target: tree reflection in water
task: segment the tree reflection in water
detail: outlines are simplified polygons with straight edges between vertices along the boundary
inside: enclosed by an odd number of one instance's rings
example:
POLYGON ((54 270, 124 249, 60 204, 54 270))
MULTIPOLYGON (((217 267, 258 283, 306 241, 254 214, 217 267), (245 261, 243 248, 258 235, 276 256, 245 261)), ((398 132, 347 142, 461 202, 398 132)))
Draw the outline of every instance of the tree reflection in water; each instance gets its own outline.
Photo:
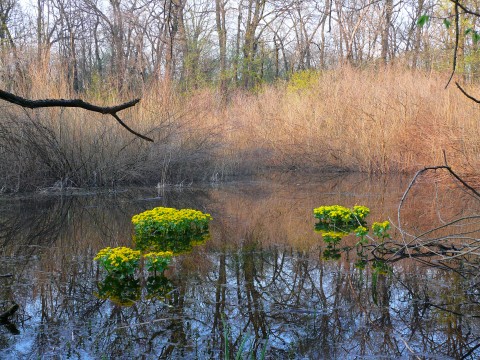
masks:
MULTIPOLYGON (((404 184, 368 180, 336 178, 305 183, 285 181, 240 185, 203 191, 167 192, 153 202, 139 199, 153 196, 148 190, 88 197, 51 198, 21 204, 17 201, 2 204, 0 211, 1 253, 0 274, 13 273, 13 278, 0 279, 0 311, 15 301, 21 308, 10 320, 21 330, 19 336, 0 326, 0 358, 52 358, 60 356, 78 358, 223 358, 227 349, 233 357, 242 346, 245 357, 250 351, 258 357, 267 343, 266 358, 360 358, 364 357, 413 358, 480 358, 480 280, 477 275, 464 276, 461 263, 451 264, 452 271, 407 259, 393 263, 393 274, 380 276, 373 282, 371 269, 360 270, 354 267, 354 254, 343 254, 341 261, 322 260, 321 237, 313 232, 312 209, 320 204, 342 203, 348 206, 361 203, 373 209, 372 219, 393 218, 404 184), (211 228, 211 239, 174 259, 164 277, 145 277, 132 282, 127 298, 132 300, 127 306, 105 299, 111 296, 95 296, 100 281, 105 292, 125 291, 125 286, 107 281, 92 259, 98 250, 107 246, 129 246, 131 239, 130 216, 154 206, 190 207, 208 210, 214 217, 211 228)), ((443 206, 442 221, 460 213, 459 207, 444 204, 463 204, 463 215, 480 212, 473 202, 447 187, 430 211, 431 192, 417 193, 412 204, 404 204, 404 218, 409 231, 413 233, 435 225, 439 205, 443 206)))

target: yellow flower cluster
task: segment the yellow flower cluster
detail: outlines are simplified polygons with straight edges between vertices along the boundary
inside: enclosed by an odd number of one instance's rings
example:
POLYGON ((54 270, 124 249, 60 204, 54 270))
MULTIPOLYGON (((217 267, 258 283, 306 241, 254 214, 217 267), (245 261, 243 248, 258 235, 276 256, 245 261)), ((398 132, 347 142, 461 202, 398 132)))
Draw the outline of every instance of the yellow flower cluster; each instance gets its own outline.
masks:
POLYGON ((351 210, 345 207, 338 205, 334 205, 330 206, 323 206, 314 209, 314 214, 316 218, 322 219, 326 218, 342 220, 344 222, 349 222, 351 219, 351 210))
POLYGON ((367 216, 369 215, 370 211, 370 210, 368 207, 356 205, 353 208, 353 212, 358 219, 362 220, 367 216))
POLYGON ((375 235, 381 238, 386 238, 390 237, 390 236, 387 231, 390 229, 390 223, 387 219, 387 221, 381 222, 374 222, 372 225, 372 229, 375 235))
POLYGON ((378 229, 388 230, 390 227, 390 223, 387 219, 386 221, 379 223, 381 222, 374 222, 372 225, 373 230, 378 229))
POLYGON ((356 205, 351 209, 338 205, 332 205, 330 206, 322 206, 314 209, 314 216, 324 223, 332 224, 338 226, 355 226, 359 224, 363 224, 364 220, 370 211, 368 207, 356 205))
POLYGON ((140 251, 136 250, 126 247, 120 247, 114 248, 108 247, 99 251, 97 255, 93 260, 101 260, 107 262, 113 266, 117 267, 123 263, 134 261, 138 261, 140 257, 141 253, 140 251))
POLYGON ((360 234, 364 234, 368 233, 368 228, 367 228, 363 226, 359 226, 353 231, 356 233, 360 234))
POLYGON ((213 219, 210 214, 205 214, 200 211, 191 209, 182 209, 180 210, 173 208, 158 207, 133 216, 132 219, 132 223, 136 225, 149 220, 160 223, 180 223, 186 221, 203 221, 207 222, 213 219))

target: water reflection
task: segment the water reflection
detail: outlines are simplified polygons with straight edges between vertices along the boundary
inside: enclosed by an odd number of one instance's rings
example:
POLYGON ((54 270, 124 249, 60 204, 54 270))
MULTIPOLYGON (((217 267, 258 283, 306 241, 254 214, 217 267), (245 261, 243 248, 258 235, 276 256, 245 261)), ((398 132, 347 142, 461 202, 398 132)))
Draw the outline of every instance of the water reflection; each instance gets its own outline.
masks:
POLYGON ((168 298, 174 289, 173 283, 164 275, 151 275, 144 279, 139 279, 132 275, 121 277, 114 274, 108 274, 103 280, 97 283, 98 291, 93 294, 102 300, 111 300, 114 304, 122 306, 131 306, 141 299, 142 293, 142 289, 145 289, 144 296, 147 299, 153 299, 164 300, 168 298))
POLYGON ((210 237, 208 231, 203 233, 190 236, 181 237, 177 237, 170 239, 158 239, 155 237, 140 237, 134 236, 133 241, 135 248, 143 250, 148 249, 157 252, 161 252, 170 251, 176 256, 183 254, 188 254, 196 246, 204 245, 210 237))
MULTIPOLYGON (((466 275, 463 271, 449 271, 409 259, 393 263, 393 272, 373 280, 373 273, 368 267, 363 271, 354 266, 355 254, 344 254, 339 262, 323 260, 321 236, 314 232, 313 208, 323 204, 364 205, 372 209, 371 220, 395 219, 398 202, 407 181, 375 181, 356 177, 319 179, 276 179, 265 182, 232 185, 201 191, 167 192, 158 200, 141 200, 159 196, 148 189, 95 196, 38 199, 32 202, 5 201, 0 205, 1 247, 0 275, 12 273, 14 278, 0 278, 0 313, 15 301, 21 308, 10 320, 21 333, 14 336, 5 326, 0 327, 0 358, 103 358, 224 358, 227 351, 232 357, 240 351, 259 357, 266 344, 266 358, 400 358, 480 358, 480 278, 466 275), (154 206, 169 206, 201 209, 212 213, 211 239, 174 259, 164 275, 138 277, 126 286, 107 279, 92 259, 100 249, 109 246, 130 246, 132 233, 131 216, 154 206), (112 296, 134 300, 126 307, 106 299, 112 296)), ((458 216, 480 213, 477 204, 450 185, 424 184, 404 206, 404 219, 407 231, 414 234, 458 216)), ((459 270, 462 263, 448 265, 459 270)))

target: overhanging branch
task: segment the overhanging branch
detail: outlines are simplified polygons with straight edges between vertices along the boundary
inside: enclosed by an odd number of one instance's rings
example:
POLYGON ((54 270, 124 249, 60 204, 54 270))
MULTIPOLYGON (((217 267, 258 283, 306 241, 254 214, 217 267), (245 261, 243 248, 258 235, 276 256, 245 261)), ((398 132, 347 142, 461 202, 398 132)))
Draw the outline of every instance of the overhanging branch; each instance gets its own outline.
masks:
POLYGON ((479 100, 466 92, 459 84, 457 81, 456 83, 455 83, 457 87, 463 94, 464 95, 469 99, 477 103, 480 103, 480 100, 479 100))
POLYGON ((153 139, 150 138, 135 131, 128 126, 118 117, 117 112, 121 111, 134 106, 141 100, 139 99, 135 99, 115 106, 105 107, 98 106, 84 101, 80 99, 52 99, 30 100, 2 90, 0 90, 0 99, 29 109, 52 107, 66 107, 81 108, 90 111, 113 116, 116 121, 123 127, 131 133, 147 141, 153 142, 153 139))

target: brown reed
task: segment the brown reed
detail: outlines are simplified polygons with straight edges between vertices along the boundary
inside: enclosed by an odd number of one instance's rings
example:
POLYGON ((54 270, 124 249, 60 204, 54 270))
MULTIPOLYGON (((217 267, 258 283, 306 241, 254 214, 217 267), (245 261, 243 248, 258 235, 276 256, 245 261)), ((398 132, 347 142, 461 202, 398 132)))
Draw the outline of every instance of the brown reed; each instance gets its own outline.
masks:
MULTIPOLYGON (((111 186, 117 184, 188 184, 194 181, 215 181, 230 175, 241 175, 276 170, 328 171, 333 170, 379 173, 411 172, 427 165, 443 164, 444 149, 450 165, 462 174, 475 173, 480 164, 480 127, 478 107, 452 87, 444 90, 447 74, 407 70, 399 66, 383 68, 354 69, 349 67, 314 73, 302 82, 279 82, 257 88, 255 92, 233 91, 226 105, 215 89, 210 87, 181 93, 171 82, 156 80, 145 85, 141 93, 125 91, 120 93, 107 86, 108 81, 94 83, 81 94, 72 93, 63 77, 46 69, 30 68, 17 91, 20 95, 33 98, 68 98, 77 97, 101 105, 110 105, 141 96, 140 104, 119 114, 130 127, 153 138, 156 143, 148 144, 126 132, 109 117, 76 109, 53 109, 26 110, 4 103, 0 121, 0 189, 7 191, 33 190, 39 187, 62 186, 111 186)), ((477 89, 473 86, 468 89, 475 95, 477 89)))

